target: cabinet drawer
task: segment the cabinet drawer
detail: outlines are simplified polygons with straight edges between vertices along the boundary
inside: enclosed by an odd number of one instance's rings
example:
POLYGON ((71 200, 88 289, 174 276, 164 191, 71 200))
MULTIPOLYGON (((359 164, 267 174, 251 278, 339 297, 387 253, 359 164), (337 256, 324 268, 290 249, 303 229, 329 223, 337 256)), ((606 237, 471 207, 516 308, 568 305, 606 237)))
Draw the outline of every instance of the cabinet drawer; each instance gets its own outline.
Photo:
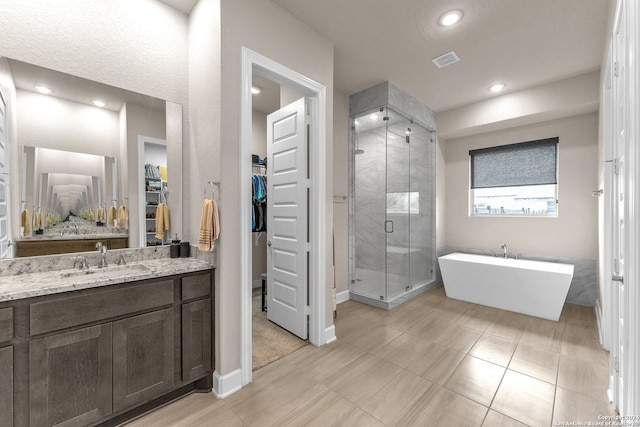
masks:
POLYGON ((183 277, 182 280, 182 299, 185 300, 193 299, 203 297, 210 295, 211 289, 211 273, 209 272, 205 274, 183 277))
POLYGON ((13 307, 8 308, 0 309, 0 344, 10 341, 13 337, 13 307))
POLYGON ((66 328, 103 320, 128 314, 159 307, 173 303, 174 297, 173 288, 174 280, 166 280, 146 284, 107 291, 100 291, 93 293, 71 297, 67 296, 60 299, 30 304, 30 334, 35 335, 66 328))

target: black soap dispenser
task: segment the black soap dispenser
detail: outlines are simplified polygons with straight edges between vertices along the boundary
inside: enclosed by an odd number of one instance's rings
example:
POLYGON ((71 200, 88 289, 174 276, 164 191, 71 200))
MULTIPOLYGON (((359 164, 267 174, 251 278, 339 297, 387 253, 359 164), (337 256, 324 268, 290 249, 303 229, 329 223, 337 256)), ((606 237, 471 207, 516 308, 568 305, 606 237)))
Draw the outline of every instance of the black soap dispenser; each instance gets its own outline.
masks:
POLYGON ((174 238, 171 242, 170 247, 170 258, 176 258, 180 257, 180 241, 177 236, 177 233, 174 238))

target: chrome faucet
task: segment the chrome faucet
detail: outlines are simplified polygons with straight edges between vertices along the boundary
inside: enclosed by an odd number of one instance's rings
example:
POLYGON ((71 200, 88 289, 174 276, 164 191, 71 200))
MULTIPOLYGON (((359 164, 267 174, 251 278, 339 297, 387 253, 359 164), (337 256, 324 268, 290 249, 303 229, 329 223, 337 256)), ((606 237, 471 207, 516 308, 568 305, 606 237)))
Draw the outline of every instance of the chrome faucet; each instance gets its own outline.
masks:
POLYGON ((103 242, 97 242, 96 245, 97 250, 100 254, 101 258, 100 257, 100 262, 98 266, 99 268, 103 268, 108 266, 107 259, 106 261, 107 248, 106 246, 101 243, 103 242))
POLYGON ((503 251, 503 256, 505 259, 508 258, 507 251, 507 246, 506 244, 502 244, 501 248, 503 251))

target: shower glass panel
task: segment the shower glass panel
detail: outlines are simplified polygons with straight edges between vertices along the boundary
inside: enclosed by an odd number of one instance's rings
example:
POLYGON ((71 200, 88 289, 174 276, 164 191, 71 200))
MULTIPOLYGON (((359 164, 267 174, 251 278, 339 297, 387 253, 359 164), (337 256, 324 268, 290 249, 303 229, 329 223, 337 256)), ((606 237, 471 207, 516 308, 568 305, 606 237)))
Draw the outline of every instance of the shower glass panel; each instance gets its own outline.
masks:
POLYGON ((410 134, 411 124, 409 120, 387 107, 385 111, 386 135, 386 221, 385 225, 386 243, 386 300, 393 299, 406 291, 409 285, 410 271, 410 261, 409 257, 410 249, 410 209, 412 193, 410 187, 410 134))
POLYGON ((400 301, 413 290, 435 282, 435 223, 434 219, 435 187, 435 148, 432 131, 388 106, 383 106, 351 117, 351 171, 353 182, 351 189, 351 295, 364 302, 380 302, 374 305, 390 308, 392 301, 400 301))
POLYGON ((355 172, 352 209, 353 247, 357 248, 353 254, 352 292, 374 299, 386 299, 386 235, 384 227, 386 216, 385 208, 386 204, 385 192, 386 184, 386 123, 383 119, 385 113, 378 108, 351 119, 352 127, 356 131, 352 134, 353 140, 352 162, 355 172))

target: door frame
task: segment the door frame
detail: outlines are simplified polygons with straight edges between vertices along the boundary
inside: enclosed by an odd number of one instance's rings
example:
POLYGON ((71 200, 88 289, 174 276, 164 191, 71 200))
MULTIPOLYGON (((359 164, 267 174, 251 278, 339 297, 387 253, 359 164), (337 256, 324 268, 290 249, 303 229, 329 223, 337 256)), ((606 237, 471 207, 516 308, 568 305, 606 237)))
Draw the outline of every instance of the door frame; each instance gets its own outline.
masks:
MULTIPOLYGON (((637 189, 640 184, 640 148, 637 144, 640 132, 640 66, 634 59, 627 63, 627 87, 624 93, 629 116, 628 129, 628 142, 625 148, 625 189, 625 220, 628 230, 623 237, 627 261, 624 273, 624 282, 627 287, 629 309, 626 320, 628 342, 626 368, 624 382, 620 396, 616 381, 611 381, 610 386, 615 389, 610 391, 610 396, 616 408, 622 407, 623 411, 622 415, 640 414, 640 342, 638 338, 640 331, 640 291, 639 287, 640 271, 638 261, 640 257, 640 198, 637 194, 637 189)), ((610 49, 615 52, 615 33, 619 19, 626 19, 628 40, 622 48, 633 58, 638 58, 640 54, 640 6, 635 1, 618 0, 611 34, 612 42, 610 49)), ((605 316, 611 329, 611 351, 616 351, 618 331, 616 309, 619 303, 615 297, 615 290, 608 291, 607 286, 611 285, 610 270, 604 276, 605 296, 613 297, 605 316)), ((602 119, 611 121, 603 126, 604 130, 615 128, 617 96, 615 90, 610 105, 602 108, 611 109, 610 114, 605 113, 602 119)), ((614 141, 605 132, 604 137, 604 160, 613 160, 613 155, 618 156, 613 147, 614 141)), ((611 259, 611 247, 605 238, 605 266, 611 259)), ((611 198, 605 199, 605 209, 608 213, 613 207, 606 204, 618 202, 611 198)), ((611 364, 609 373, 612 378, 617 374, 611 364)), ((605 222, 605 234, 608 226, 614 226, 605 222)), ((615 64, 615 55, 611 58, 615 64)))
POLYGON ((250 227, 251 219, 251 188, 249 178, 251 174, 252 102, 251 90, 253 73, 278 83, 292 88, 309 97, 310 130, 309 135, 309 202, 308 219, 310 247, 308 271, 309 281, 309 341, 316 346, 321 346, 335 339, 334 328, 325 328, 326 313, 327 259, 326 231, 327 227, 326 202, 326 146, 327 142, 326 121, 327 94, 325 86, 274 61, 243 46, 241 50, 241 112, 239 181, 248 185, 240 185, 240 223, 247 226, 240 226, 241 248, 241 362, 240 366, 242 387, 252 381, 252 244, 250 227))

